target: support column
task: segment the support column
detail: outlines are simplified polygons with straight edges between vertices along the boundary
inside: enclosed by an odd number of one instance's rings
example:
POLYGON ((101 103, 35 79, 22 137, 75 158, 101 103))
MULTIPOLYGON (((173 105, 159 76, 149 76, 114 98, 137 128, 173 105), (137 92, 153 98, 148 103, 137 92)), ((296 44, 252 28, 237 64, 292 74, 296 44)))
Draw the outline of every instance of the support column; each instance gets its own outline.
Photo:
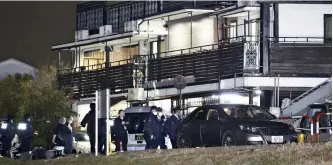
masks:
POLYGON ((60 70, 61 62, 61 54, 59 50, 58 52, 58 70, 60 70))
POLYGON ((279 40, 279 7, 278 3, 275 3, 274 6, 274 34, 275 42, 278 42, 279 40))
POLYGON ((268 65, 269 49, 269 42, 268 42, 270 35, 270 4, 268 3, 264 3, 264 1, 261 5, 260 15, 262 20, 261 28, 262 34, 261 38, 262 38, 261 48, 261 52, 260 63, 262 67, 263 65, 262 71, 263 75, 267 77, 269 69, 268 65))
POLYGON ((253 91, 252 88, 249 92, 249 105, 253 105, 253 91))
POLYGON ((193 26, 192 21, 193 21, 192 18, 192 12, 190 12, 190 48, 192 48, 193 44, 193 40, 192 42, 193 36, 192 38, 193 34, 191 33, 193 33, 192 29, 193 31, 192 26, 193 26))

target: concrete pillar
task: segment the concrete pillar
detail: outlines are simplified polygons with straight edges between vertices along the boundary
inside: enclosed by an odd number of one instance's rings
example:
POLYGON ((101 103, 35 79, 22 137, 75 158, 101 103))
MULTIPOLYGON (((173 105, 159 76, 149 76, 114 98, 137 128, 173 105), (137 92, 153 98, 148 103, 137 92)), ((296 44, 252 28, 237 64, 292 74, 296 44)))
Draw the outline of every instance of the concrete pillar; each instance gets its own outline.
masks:
POLYGON ((250 90, 249 93, 249 105, 253 105, 253 90, 250 90))
POLYGON ((264 75, 264 76, 268 75, 268 70, 269 70, 268 66, 269 48, 269 44, 268 40, 270 36, 270 4, 268 3, 264 3, 264 1, 261 5, 261 9, 260 13, 262 21, 261 27, 262 31, 262 43, 260 44, 261 46, 261 58, 259 59, 262 59, 260 63, 263 68, 262 72, 264 75))

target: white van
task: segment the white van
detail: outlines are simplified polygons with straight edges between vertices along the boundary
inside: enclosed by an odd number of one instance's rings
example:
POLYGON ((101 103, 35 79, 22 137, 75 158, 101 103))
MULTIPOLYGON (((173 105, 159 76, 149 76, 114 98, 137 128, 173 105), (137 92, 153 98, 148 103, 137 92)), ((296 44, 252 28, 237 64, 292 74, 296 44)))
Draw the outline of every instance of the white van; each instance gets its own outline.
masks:
MULTIPOLYGON (((125 110, 125 119, 128 132, 128 140, 127 149, 128 151, 132 151, 145 150, 146 144, 145 140, 144 139, 144 125, 146 118, 150 115, 152 106, 140 106, 136 107, 130 107, 126 109, 125 110)), ((167 136, 166 139, 166 145, 168 149, 172 149, 170 140, 167 136)), ((162 110, 162 113, 166 116, 169 114, 165 114, 162 110)))

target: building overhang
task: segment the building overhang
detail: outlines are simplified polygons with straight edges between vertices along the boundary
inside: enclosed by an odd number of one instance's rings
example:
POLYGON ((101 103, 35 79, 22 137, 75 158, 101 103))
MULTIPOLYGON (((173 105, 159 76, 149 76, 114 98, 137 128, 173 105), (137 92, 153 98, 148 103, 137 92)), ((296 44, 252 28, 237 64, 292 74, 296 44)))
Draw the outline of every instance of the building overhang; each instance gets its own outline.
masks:
MULTIPOLYGON (((182 90, 182 94, 187 94, 199 92, 214 91, 221 90, 225 90, 241 88, 251 88, 270 89, 274 89, 278 82, 274 83, 274 77, 241 77, 237 78, 234 78, 222 80, 221 79, 219 88, 219 83, 215 83, 199 85, 189 86, 182 90)), ((295 88, 295 89, 299 88, 306 89, 314 87, 318 85, 329 78, 317 78, 295 77, 279 77, 279 89, 286 88, 290 89, 295 88)), ((154 98, 164 98, 178 95, 178 90, 174 88, 166 88, 164 89, 157 89, 148 91, 148 96, 154 98)), ((277 77, 275 81, 278 81, 277 77)))
POLYGON ((165 13, 153 16, 144 18, 144 20, 148 20, 161 19, 169 19, 168 21, 180 19, 190 17, 206 14, 212 13, 216 11, 215 10, 203 9, 181 9, 176 11, 165 13))

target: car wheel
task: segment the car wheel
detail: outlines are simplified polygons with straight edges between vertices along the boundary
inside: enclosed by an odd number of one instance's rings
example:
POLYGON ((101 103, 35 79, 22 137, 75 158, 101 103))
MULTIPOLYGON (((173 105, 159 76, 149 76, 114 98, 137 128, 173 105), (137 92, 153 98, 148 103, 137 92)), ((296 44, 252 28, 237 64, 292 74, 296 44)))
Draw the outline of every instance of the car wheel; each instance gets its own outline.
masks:
POLYGON ((77 154, 77 151, 76 150, 72 150, 72 154, 77 154))
POLYGON ((224 147, 229 146, 233 146, 237 145, 237 140, 234 134, 230 131, 226 131, 223 135, 222 138, 221 143, 222 141, 222 146, 224 147))
POLYGON ((180 148, 191 148, 191 142, 190 141, 188 137, 187 139, 184 135, 180 135, 177 139, 177 147, 180 148))

